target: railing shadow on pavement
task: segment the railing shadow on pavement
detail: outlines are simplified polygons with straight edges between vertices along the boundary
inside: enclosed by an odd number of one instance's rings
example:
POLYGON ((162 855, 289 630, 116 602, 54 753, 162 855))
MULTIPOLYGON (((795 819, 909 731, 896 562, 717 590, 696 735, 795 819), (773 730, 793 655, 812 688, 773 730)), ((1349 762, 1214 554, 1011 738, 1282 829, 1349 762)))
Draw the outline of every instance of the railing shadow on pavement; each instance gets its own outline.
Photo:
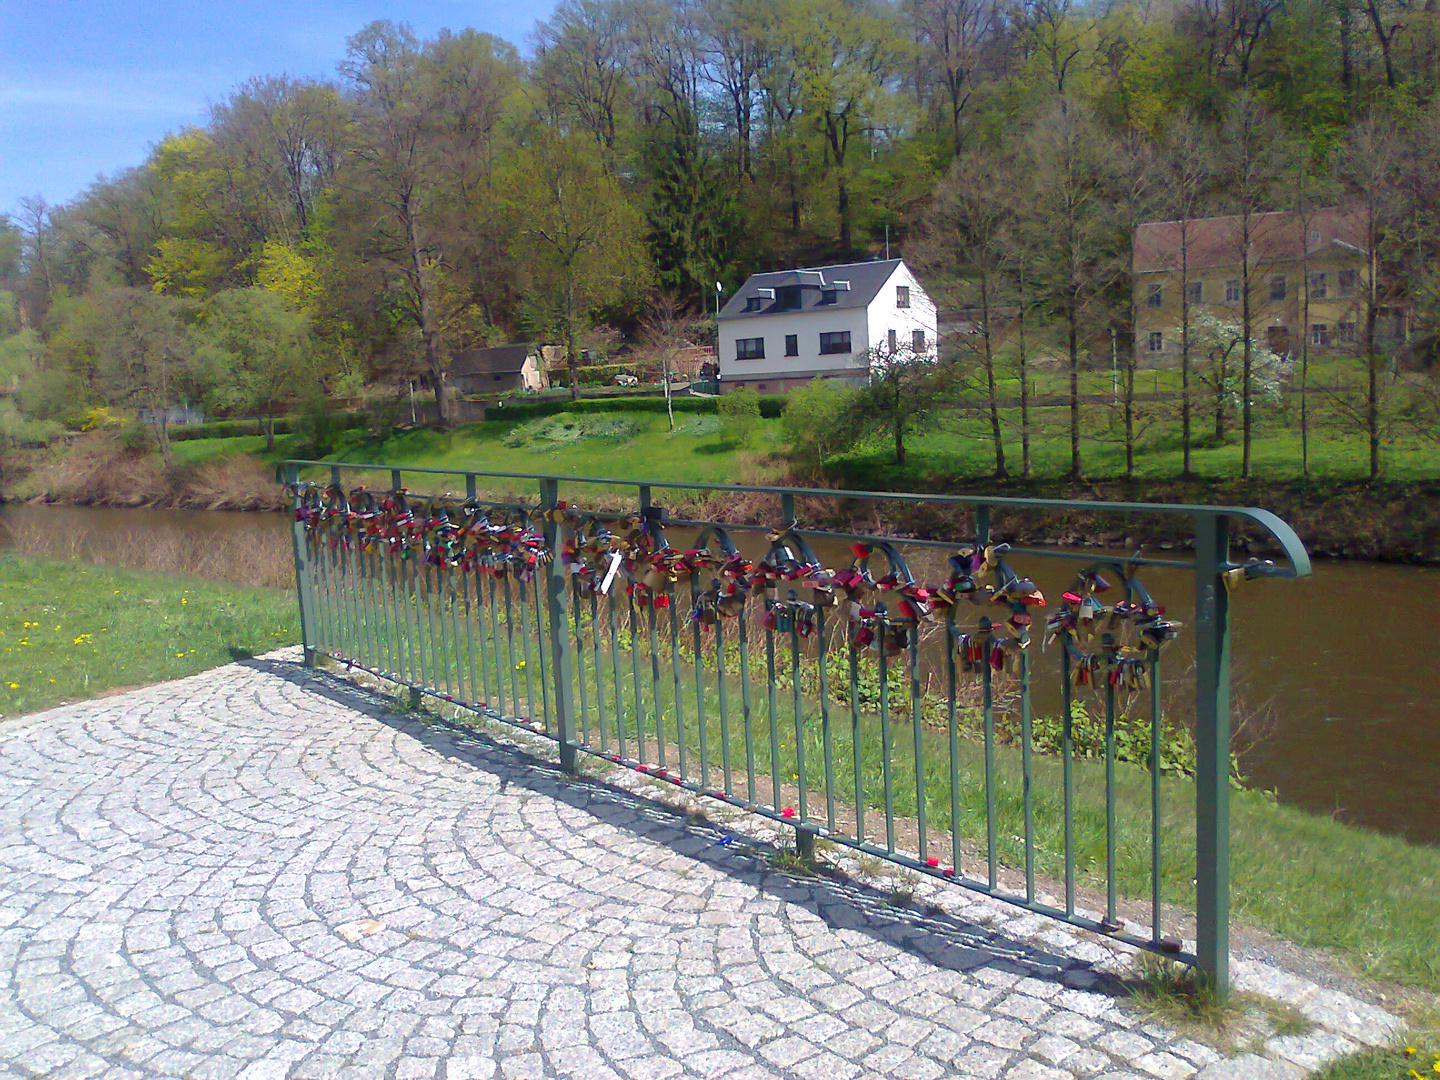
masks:
POLYGON ((496 775, 503 791, 515 786, 584 811, 607 824, 661 844, 684 857, 703 862, 734 880, 754 887, 770 897, 801 906, 835 929, 851 929, 900 949, 942 969, 970 973, 986 969, 1123 996, 1124 980, 1087 962, 933 906, 921 910, 894 904, 893 896, 835 871, 819 870, 809 877, 774 866, 780 847, 741 836, 708 819, 700 825, 684 811, 644 797, 593 775, 577 776, 514 742, 502 742, 484 731, 433 714, 399 713, 385 697, 334 674, 273 657, 237 660, 240 666, 272 675, 345 708, 354 710, 412 737, 435 754, 496 775))

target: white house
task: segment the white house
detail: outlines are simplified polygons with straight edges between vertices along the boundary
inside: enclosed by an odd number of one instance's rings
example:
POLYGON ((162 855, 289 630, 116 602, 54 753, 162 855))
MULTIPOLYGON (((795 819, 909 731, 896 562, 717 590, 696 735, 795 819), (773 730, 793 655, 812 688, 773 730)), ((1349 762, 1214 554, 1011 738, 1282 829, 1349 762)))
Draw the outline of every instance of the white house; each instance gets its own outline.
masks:
POLYGON ((721 310, 718 317, 718 354, 721 393, 747 386, 763 393, 782 393, 817 378, 837 378, 860 384, 866 379, 869 350, 911 350, 934 357, 938 330, 936 306, 903 261, 895 259, 753 274, 721 310))

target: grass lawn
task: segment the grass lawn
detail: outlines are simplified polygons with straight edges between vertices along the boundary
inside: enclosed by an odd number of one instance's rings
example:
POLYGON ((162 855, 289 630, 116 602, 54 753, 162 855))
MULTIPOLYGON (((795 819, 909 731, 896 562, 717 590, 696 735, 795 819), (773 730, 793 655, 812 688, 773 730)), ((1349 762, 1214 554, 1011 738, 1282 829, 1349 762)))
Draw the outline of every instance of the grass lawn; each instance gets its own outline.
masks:
POLYGON ((298 615, 293 594, 289 590, 257 589, 21 556, 7 551, 0 554, 0 716, 19 715, 112 690, 182 677, 232 661, 236 656, 257 654, 299 641, 298 615))
MULTIPOLYGON (((520 422, 496 420, 460 425, 447 432, 417 430, 374 439, 356 431, 340 444, 328 460, 384 463, 390 465, 533 474, 540 473, 612 478, 712 482, 774 482, 781 469, 761 464, 759 460, 778 445, 779 420, 761 420, 746 449, 723 437, 717 416, 678 413, 673 433, 664 413, 597 412, 546 417, 520 422)), ((448 485, 443 480, 427 485, 421 477, 410 476, 406 485, 418 490, 443 490, 448 485)), ((388 487, 388 476, 376 476, 370 481, 388 487)))
MULTIPOLYGON (((846 476, 846 486, 863 487, 878 484, 900 489, 952 477, 981 477, 993 475, 995 459, 986 418, 945 412, 917 426, 907 439, 907 463, 896 466, 892 441, 882 437, 871 438, 831 461, 846 476)), ((1312 476, 1357 481, 1368 477, 1368 446, 1361 434, 1331 429, 1312 432, 1309 451, 1312 476)), ((1258 427, 1252 442, 1252 470, 1257 479, 1292 480, 1302 477, 1299 431, 1272 418, 1258 427)), ((1069 471, 1068 408, 1049 407, 1031 409, 1031 456, 1034 476, 1063 478, 1069 471)), ((1382 454, 1385 477, 1392 480, 1425 480, 1440 476, 1440 441, 1411 432, 1398 431, 1387 438, 1382 454)), ((1091 408, 1082 431, 1082 460, 1087 476, 1096 479, 1123 477, 1125 464, 1124 444, 1118 429, 1111 429, 1107 412, 1091 408)), ((1140 424, 1134 475, 1143 479, 1172 479, 1180 475, 1183 460, 1176 423, 1140 424)), ((1203 441, 1192 449, 1192 467, 1197 476, 1213 479, 1239 477, 1242 449, 1237 432, 1223 444, 1203 441)), ((1020 474, 1021 452, 1018 410, 1001 410, 1007 425, 1005 444, 1008 470, 1013 477, 1020 474)), ((1206 433, 1206 418, 1200 417, 1196 425, 1197 437, 1206 433)))

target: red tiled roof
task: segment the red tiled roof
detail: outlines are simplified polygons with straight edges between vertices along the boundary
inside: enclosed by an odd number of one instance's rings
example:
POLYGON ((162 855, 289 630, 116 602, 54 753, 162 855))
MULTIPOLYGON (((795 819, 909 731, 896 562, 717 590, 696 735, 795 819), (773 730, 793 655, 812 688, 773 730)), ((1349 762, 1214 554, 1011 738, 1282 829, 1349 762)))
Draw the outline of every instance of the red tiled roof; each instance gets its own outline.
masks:
MULTIPOLYGON (((1238 265, 1242 230, 1242 217, 1235 215, 1190 220, 1186 231, 1187 265, 1190 271, 1238 265)), ((1298 261, 1304 256, 1305 224, 1298 212, 1282 211, 1250 215, 1250 239, 1253 265, 1298 261)), ((1143 223, 1136 229, 1133 247, 1135 273, 1180 270, 1181 221, 1143 223)), ((1363 250, 1365 245, 1364 217, 1359 210, 1331 206, 1312 212, 1309 219, 1309 254, 1313 256, 1336 242, 1363 250)))

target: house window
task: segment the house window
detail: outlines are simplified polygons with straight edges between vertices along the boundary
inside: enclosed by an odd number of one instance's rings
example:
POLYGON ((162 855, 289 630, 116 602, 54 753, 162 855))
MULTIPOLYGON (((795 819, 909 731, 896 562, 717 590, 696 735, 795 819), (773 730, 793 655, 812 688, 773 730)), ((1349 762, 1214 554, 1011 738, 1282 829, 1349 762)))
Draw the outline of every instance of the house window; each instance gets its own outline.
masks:
POLYGON ((1286 299, 1287 293, 1287 279, 1283 276, 1276 276, 1270 278, 1270 299, 1273 301, 1282 301, 1286 299))
POLYGON ((763 337, 736 339, 736 360, 744 360, 762 359, 765 357, 763 337))
POLYGON ((798 334, 787 334, 785 337, 785 351, 784 355, 788 357, 798 356, 798 334))
POLYGON ((1326 346, 1330 344, 1330 336, 1328 324, 1312 324, 1310 329, 1311 331, 1311 344, 1317 346, 1326 346))
POLYGON ((914 330, 912 333, 912 350, 918 354, 925 352, 927 348, 926 335, 923 330, 914 330))
POLYGON ((837 291, 832 289, 822 290, 820 303, 823 305, 834 305, 837 300, 837 291))
POLYGON ((746 299, 745 311, 750 312, 759 311, 761 306, 761 298, 757 296, 751 296, 746 299))
POLYGON ((1328 295, 1328 273, 1322 272, 1310 274, 1310 295, 1312 299, 1325 299, 1328 295))
POLYGON ((1148 333, 1148 351, 1155 353, 1163 351, 1163 333, 1158 331, 1148 333))
POLYGON ((776 290, 777 308, 781 310, 792 310, 801 308, 801 288, 797 286, 784 286, 776 290))
POLYGON ((1203 300, 1203 282, 1192 282, 1186 284, 1186 291, 1187 299, 1190 304, 1200 304, 1203 300))
POLYGON ((896 304, 897 308, 908 308, 911 306, 910 301, 910 288, 907 286, 896 286, 896 304))
POLYGON ((849 331, 842 332, 820 333, 819 338, 819 353, 824 354, 848 354, 852 353, 851 340, 851 335, 849 331))
POLYGON ((1225 298, 1226 302, 1238 302, 1241 298, 1241 291, 1240 282, 1238 279, 1226 280, 1225 287, 1225 298))
POLYGON ((1342 270, 1337 272, 1337 281, 1338 293, 1340 297, 1350 297, 1355 296, 1358 276, 1356 270, 1342 270))
POLYGON ((1356 326, 1354 322, 1339 322, 1336 327, 1336 332, 1335 339, 1337 343, 1348 344, 1353 344, 1356 339, 1356 326))
POLYGON ((897 331, 893 328, 888 330, 887 341, 889 353, 893 355, 897 350, 897 331))
POLYGON ((1146 305, 1151 308, 1160 308, 1163 303, 1163 293, 1162 286, 1158 284, 1150 284, 1147 289, 1146 301, 1146 305))

